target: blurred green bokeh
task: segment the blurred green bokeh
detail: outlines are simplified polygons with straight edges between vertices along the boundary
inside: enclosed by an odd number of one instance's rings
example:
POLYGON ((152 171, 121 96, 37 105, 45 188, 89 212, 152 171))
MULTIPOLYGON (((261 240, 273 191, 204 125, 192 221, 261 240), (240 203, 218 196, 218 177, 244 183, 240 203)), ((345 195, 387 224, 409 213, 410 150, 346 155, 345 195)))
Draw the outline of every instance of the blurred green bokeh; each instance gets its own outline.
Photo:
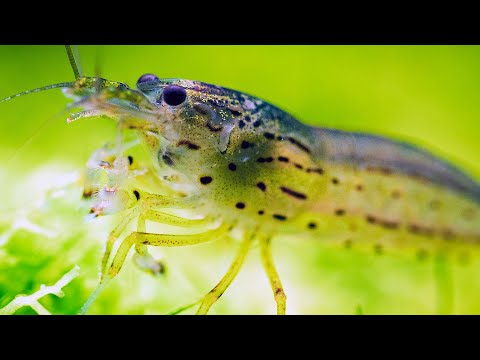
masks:
MULTIPOLYGON (((145 73, 154 73, 161 77, 194 79, 227 87, 258 96, 282 108, 308 124, 387 135, 420 145, 456 164, 479 180, 480 88, 480 47, 476 46, 79 46, 84 73, 134 85, 139 76, 145 73)), ((295 314, 338 313, 436 313, 442 300, 438 296, 434 260, 420 262, 409 257, 379 256, 325 248, 317 244, 296 242, 292 239, 281 239, 274 244, 274 255, 288 298, 287 312, 295 314)), ((87 120, 65 125, 63 110, 68 101, 58 89, 18 98, 0 105, 0 182, 3 186, 0 214, 0 236, 36 201, 44 196, 46 188, 65 174, 82 169, 91 152, 116 137, 114 124, 106 119, 87 120)), ((54 314, 76 313, 95 285, 103 243, 116 218, 104 218, 84 224, 79 201, 80 188, 70 188, 63 196, 49 201, 32 215, 37 224, 57 232, 58 236, 46 237, 21 230, 15 233, 0 249, 0 308, 17 294, 34 292, 43 283, 52 284, 77 263, 81 268, 81 275, 65 288, 65 298, 48 297, 41 301, 54 314)), ((141 273, 130 260, 93 306, 90 313, 164 313, 194 301, 216 284, 227 268, 235 250, 235 243, 211 243, 187 248, 153 249, 153 253, 164 258, 168 266, 168 275, 160 279, 141 273)), ((25 90, 74 79, 63 46, 0 46, 0 98, 25 90)), ((273 298, 259 260, 258 249, 254 249, 235 282, 212 309, 212 313, 262 314, 275 312, 273 298)), ((452 311, 456 313, 480 313, 480 263, 473 261, 469 265, 447 264, 442 281, 452 288, 448 295, 453 297, 452 311)), ((33 313, 26 308, 18 313, 33 313)))

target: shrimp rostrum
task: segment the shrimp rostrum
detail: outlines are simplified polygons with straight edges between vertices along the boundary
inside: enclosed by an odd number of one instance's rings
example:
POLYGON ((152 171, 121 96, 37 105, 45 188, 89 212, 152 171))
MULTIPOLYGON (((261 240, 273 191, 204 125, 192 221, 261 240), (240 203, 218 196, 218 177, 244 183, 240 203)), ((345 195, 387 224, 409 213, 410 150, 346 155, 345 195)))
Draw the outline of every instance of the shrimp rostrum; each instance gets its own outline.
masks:
POLYGON ((117 122, 119 131, 118 142, 95 152, 88 163, 84 197, 90 199, 92 217, 123 211, 122 219, 109 235, 101 264, 100 284, 82 309, 84 313, 104 286, 118 274, 132 246, 137 264, 154 274, 162 269, 148 252, 148 246, 185 246, 198 244, 231 236, 232 231, 241 234, 237 252, 227 272, 214 288, 201 299, 197 313, 205 314, 233 281, 253 244, 258 242, 263 266, 272 288, 278 314, 286 313, 286 296, 270 250, 271 241, 281 234, 360 249, 413 251, 423 253, 474 246, 480 241, 480 186, 470 177, 452 165, 410 145, 376 136, 308 126, 276 107, 260 99, 232 90, 200 82, 177 79, 160 79, 150 73, 139 77, 136 90, 124 84, 99 78, 78 77, 76 82, 59 84, 75 101, 72 106, 83 109, 69 117, 69 121, 105 115, 117 122), (185 234, 152 233, 148 231, 146 221, 177 226, 180 230, 189 228, 185 234), (132 133, 143 146, 148 159, 141 164, 128 153, 132 133), (137 229, 120 239, 128 225, 136 221, 137 229), (120 242, 115 254, 111 254, 116 241, 120 242))

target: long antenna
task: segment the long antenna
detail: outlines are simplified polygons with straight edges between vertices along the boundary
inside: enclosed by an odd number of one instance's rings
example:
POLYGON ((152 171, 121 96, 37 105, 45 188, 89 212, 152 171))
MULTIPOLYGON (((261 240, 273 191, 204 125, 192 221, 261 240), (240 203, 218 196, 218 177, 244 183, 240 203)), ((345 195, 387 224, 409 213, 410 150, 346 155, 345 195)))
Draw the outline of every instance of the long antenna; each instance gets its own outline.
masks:
POLYGON ((71 66, 74 73, 74 75, 77 80, 81 77, 83 77, 83 72, 81 66, 78 50, 77 46, 73 46, 73 50, 71 45, 65 45, 66 50, 69 61, 71 66))
MULTIPOLYGON (((62 83, 54 84, 21 92, 4 98, 0 99, 0 103, 5 102, 17 97, 22 96, 33 93, 51 89, 62 88, 72 88, 77 83, 73 82, 64 82, 62 83)), ((79 60, 78 49, 75 45, 72 51, 72 46, 66 45, 66 49, 69 60, 77 80, 83 76, 82 71, 79 60)), ((7 163, 11 163, 14 159, 25 146, 33 140, 33 139, 40 131, 43 127, 44 128, 54 117, 53 117, 42 122, 42 124, 38 128, 14 153, 7 161, 7 163)), ((62 111, 63 114, 66 111, 62 111)), ((60 115, 59 114, 55 116, 56 117, 60 115)))
POLYGON ((51 89, 73 87, 75 84, 75 82, 64 82, 66 83, 62 83, 50 85, 39 88, 29 90, 1 99, 0 98, 0 103, 3 102, 8 101, 14 98, 32 93, 38 92, 51 89))
MULTIPOLYGON (((65 46, 69 60, 75 76, 76 80, 78 80, 83 77, 83 74, 79 60, 78 49, 75 45, 73 48, 69 45, 65 45, 65 46)), ((63 83, 55 84, 42 87, 25 91, 2 99, 0 99, 0 103, 3 102, 8 101, 14 98, 32 93, 38 92, 51 89, 60 88, 64 88, 73 87, 75 84, 75 82, 65 82, 63 83)))

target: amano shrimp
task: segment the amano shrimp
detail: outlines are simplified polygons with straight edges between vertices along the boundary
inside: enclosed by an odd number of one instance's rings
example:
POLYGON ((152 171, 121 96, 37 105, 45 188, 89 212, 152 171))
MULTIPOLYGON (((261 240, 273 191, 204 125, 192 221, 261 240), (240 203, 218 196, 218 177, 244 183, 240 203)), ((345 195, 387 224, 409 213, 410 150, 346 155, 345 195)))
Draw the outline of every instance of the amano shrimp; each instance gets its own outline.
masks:
POLYGON ((125 84, 96 77, 77 76, 77 81, 50 86, 62 88, 83 111, 70 116, 69 121, 105 115, 118 123, 119 141, 94 153, 88 162, 84 196, 91 201, 92 217, 124 212, 123 218, 108 237, 101 265, 101 277, 99 286, 83 309, 83 313, 99 293, 120 271, 127 254, 134 247, 137 264, 151 272, 161 271, 161 266, 148 254, 148 246, 188 246, 229 237, 234 233, 240 239, 237 252, 226 274, 200 302, 197 313, 205 314, 233 281, 253 244, 259 244, 263 267, 269 279, 278 314, 285 314, 287 298, 270 251, 271 242, 279 235, 306 238, 361 250, 431 252, 439 250, 454 251, 476 245, 480 238, 480 186, 476 181, 452 165, 416 147, 377 136, 308 126, 264 100, 220 86, 182 79, 161 79, 151 74, 140 76, 134 89, 125 84), (189 231, 184 235, 160 234, 148 232, 147 221, 176 226, 189 231), (140 141, 149 156, 145 159, 132 158, 128 151, 132 136, 140 141), (137 230, 121 238, 130 222, 136 222, 137 230), (110 254, 116 242, 121 242, 116 254, 110 254))

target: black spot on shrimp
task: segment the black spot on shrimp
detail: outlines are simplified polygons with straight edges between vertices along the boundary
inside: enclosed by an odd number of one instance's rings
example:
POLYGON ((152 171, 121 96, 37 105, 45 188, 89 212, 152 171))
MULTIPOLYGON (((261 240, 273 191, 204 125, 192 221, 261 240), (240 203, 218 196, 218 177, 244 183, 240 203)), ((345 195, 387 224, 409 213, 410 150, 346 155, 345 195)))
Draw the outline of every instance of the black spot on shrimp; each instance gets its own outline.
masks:
POLYGON ((237 209, 244 209, 246 207, 245 203, 241 202, 237 202, 235 206, 236 206, 237 209))
POLYGON ((371 224, 375 224, 377 221, 377 219, 372 215, 366 215, 365 219, 366 219, 367 222, 371 224))
POLYGON ((243 142, 242 140, 241 147, 243 149, 247 149, 254 146, 254 144, 244 140, 243 142))
POLYGON ((231 114, 235 117, 241 116, 243 114, 239 111, 230 109, 231 114))
POLYGON ((208 129, 212 132, 219 132, 223 130, 223 127, 217 127, 213 126, 210 122, 207 122, 207 125, 206 125, 208 129))
POLYGON ((264 192, 266 191, 266 187, 265 183, 261 182, 258 182, 256 185, 260 190, 264 192))
POLYGON ((271 133, 266 132, 262 135, 264 135, 264 137, 270 140, 274 140, 275 139, 275 135, 271 133))
POLYGON ((267 162, 268 163, 273 162, 274 158, 273 160, 273 157, 269 157, 265 158, 261 157, 256 160, 256 161, 260 163, 263 163, 267 162))
POLYGON ((196 150, 200 149, 200 146, 191 142, 188 140, 181 140, 177 143, 177 147, 184 145, 188 147, 188 148, 192 150, 196 150))
POLYGON ((296 191, 284 186, 281 186, 280 189, 282 192, 288 195, 301 200, 305 200, 307 199, 307 195, 300 192, 296 191))
POLYGON ((308 168, 306 169, 307 173, 315 173, 321 175, 325 174, 324 173, 324 170, 321 168, 308 168))
POLYGON ((200 178, 200 183, 204 185, 206 185, 210 184, 213 180, 214 179, 210 176, 203 176, 201 177, 200 178))
POLYGON ((335 215, 337 216, 341 216, 345 215, 345 210, 343 209, 336 209, 334 212, 335 215))
POLYGON ((287 137, 287 140, 291 143, 296 146, 300 149, 309 154, 311 153, 311 150, 306 146, 299 141, 294 138, 290 137, 287 137))
POLYGON ((133 193, 137 200, 137 202, 140 198, 140 195, 138 191, 136 190, 134 190, 133 193))
POLYGON ((408 224, 407 228, 409 232, 419 235, 430 236, 434 235, 434 231, 432 228, 413 223, 409 224, 408 224))
POLYGON ((378 224, 386 229, 396 229, 399 227, 399 223, 395 221, 389 220, 380 220, 379 219, 378 224))

